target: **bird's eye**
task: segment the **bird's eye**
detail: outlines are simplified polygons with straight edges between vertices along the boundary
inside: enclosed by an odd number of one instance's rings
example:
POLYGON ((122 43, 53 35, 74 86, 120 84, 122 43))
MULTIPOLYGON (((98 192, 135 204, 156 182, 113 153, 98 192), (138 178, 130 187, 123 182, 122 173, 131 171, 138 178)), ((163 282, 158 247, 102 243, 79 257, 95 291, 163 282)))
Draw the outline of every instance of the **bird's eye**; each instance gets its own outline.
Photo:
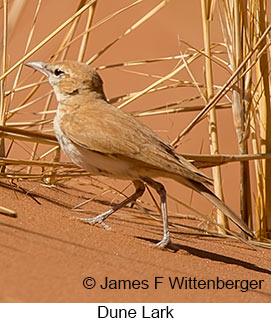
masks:
POLYGON ((55 69, 54 71, 54 75, 58 77, 59 76, 64 73, 64 72, 59 69, 55 69))

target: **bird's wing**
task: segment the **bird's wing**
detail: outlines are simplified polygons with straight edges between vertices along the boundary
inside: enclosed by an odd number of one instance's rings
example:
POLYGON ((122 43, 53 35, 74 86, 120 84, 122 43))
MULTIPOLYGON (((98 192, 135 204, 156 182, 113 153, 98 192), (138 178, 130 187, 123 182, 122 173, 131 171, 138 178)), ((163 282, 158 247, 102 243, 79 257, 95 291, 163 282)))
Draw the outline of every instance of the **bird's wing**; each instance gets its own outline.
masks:
POLYGON ((129 158, 142 163, 149 167, 158 169, 166 172, 177 173, 181 176, 202 182, 210 182, 210 179, 184 158, 175 153, 173 147, 166 143, 160 138, 149 128, 135 119, 132 115, 128 114, 101 100, 99 103, 83 105, 78 109, 74 109, 72 113, 63 114, 60 121, 59 120, 61 129, 68 138, 75 143, 87 149, 101 153, 125 158, 129 158))
POLYGON ((116 111, 108 104, 105 105, 100 103, 100 105, 96 101, 94 106, 90 105, 83 106, 82 104, 79 109, 75 109, 72 112, 63 114, 59 122, 61 129, 68 138, 75 143, 87 149, 106 154, 121 154, 132 155, 140 152, 136 138, 134 138, 135 134, 134 128, 131 124, 130 118, 124 118, 127 116, 121 111, 116 111))

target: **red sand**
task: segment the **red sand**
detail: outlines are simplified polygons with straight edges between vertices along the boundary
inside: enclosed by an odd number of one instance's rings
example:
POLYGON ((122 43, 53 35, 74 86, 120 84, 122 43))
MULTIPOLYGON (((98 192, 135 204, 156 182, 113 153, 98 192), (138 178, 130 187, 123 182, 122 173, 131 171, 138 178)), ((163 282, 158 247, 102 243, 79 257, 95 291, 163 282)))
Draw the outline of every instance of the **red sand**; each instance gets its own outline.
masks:
MULTIPOLYGON (((1 255, 0 272, 0 302, 7 302, 270 302, 271 298, 270 265, 271 251, 260 248, 256 251, 252 250, 245 244, 228 239, 214 238, 196 234, 195 230, 183 228, 171 228, 173 242, 177 248, 176 252, 164 251, 148 246, 148 242, 156 242, 161 238, 162 226, 145 218, 137 219, 135 209, 125 209, 108 219, 107 223, 112 227, 111 231, 95 226, 91 226, 69 218, 75 214, 66 208, 52 203, 48 199, 52 198, 60 203, 77 204, 80 199, 72 195, 78 195, 78 191, 64 190, 66 193, 50 188, 43 187, 39 184, 20 183, 20 185, 34 193, 38 193, 48 198, 36 197, 41 206, 28 195, 0 187, 2 205, 18 211, 18 219, 13 219, 0 215, 0 251, 1 255), (171 289, 169 279, 174 281, 175 277, 202 280, 241 280, 251 280, 253 289, 243 292, 239 289, 198 289, 192 284, 190 289, 171 289), (116 284, 111 283, 111 289, 101 289, 100 284, 104 285, 105 277, 111 280, 136 280, 133 287, 126 284, 125 288, 115 289, 116 284), (87 289, 82 286, 84 277, 93 277, 96 281, 95 289, 87 289), (163 282, 155 287, 155 277, 163 282), (261 286, 254 285, 261 280, 261 286)), ((106 208, 101 202, 92 202, 86 207, 91 210, 97 212, 106 208)), ((181 223, 191 225, 191 221, 182 219, 181 223)), ((242 290, 245 286, 243 281, 242 290)))

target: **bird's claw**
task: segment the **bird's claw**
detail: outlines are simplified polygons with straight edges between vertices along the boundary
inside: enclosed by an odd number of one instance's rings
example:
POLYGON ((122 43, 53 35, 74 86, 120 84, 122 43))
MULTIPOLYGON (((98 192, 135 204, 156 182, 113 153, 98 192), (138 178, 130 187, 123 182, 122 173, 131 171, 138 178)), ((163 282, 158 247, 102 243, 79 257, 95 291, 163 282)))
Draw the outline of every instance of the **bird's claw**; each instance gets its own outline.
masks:
POLYGON ((105 223, 101 217, 99 216, 95 216, 97 217, 91 218, 77 217, 73 216, 72 219, 78 220, 82 222, 87 223, 91 225, 100 224, 104 229, 111 230, 111 227, 105 223))
POLYGON ((162 239, 160 242, 156 243, 149 243, 149 246, 161 249, 161 250, 172 249, 173 251, 177 251, 178 249, 171 241, 170 239, 162 239))

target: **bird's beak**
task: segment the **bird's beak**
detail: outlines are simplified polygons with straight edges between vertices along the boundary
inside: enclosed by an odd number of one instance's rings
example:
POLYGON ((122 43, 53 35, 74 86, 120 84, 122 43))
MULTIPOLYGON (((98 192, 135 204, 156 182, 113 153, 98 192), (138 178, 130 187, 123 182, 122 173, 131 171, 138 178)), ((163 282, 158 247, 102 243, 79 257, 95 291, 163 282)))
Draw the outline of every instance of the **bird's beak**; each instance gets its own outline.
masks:
POLYGON ((48 77, 49 76, 46 66, 47 68, 47 63, 42 62, 38 61, 34 61, 32 62, 28 62, 23 65, 25 65, 34 69, 35 70, 36 70, 44 74, 48 77))

